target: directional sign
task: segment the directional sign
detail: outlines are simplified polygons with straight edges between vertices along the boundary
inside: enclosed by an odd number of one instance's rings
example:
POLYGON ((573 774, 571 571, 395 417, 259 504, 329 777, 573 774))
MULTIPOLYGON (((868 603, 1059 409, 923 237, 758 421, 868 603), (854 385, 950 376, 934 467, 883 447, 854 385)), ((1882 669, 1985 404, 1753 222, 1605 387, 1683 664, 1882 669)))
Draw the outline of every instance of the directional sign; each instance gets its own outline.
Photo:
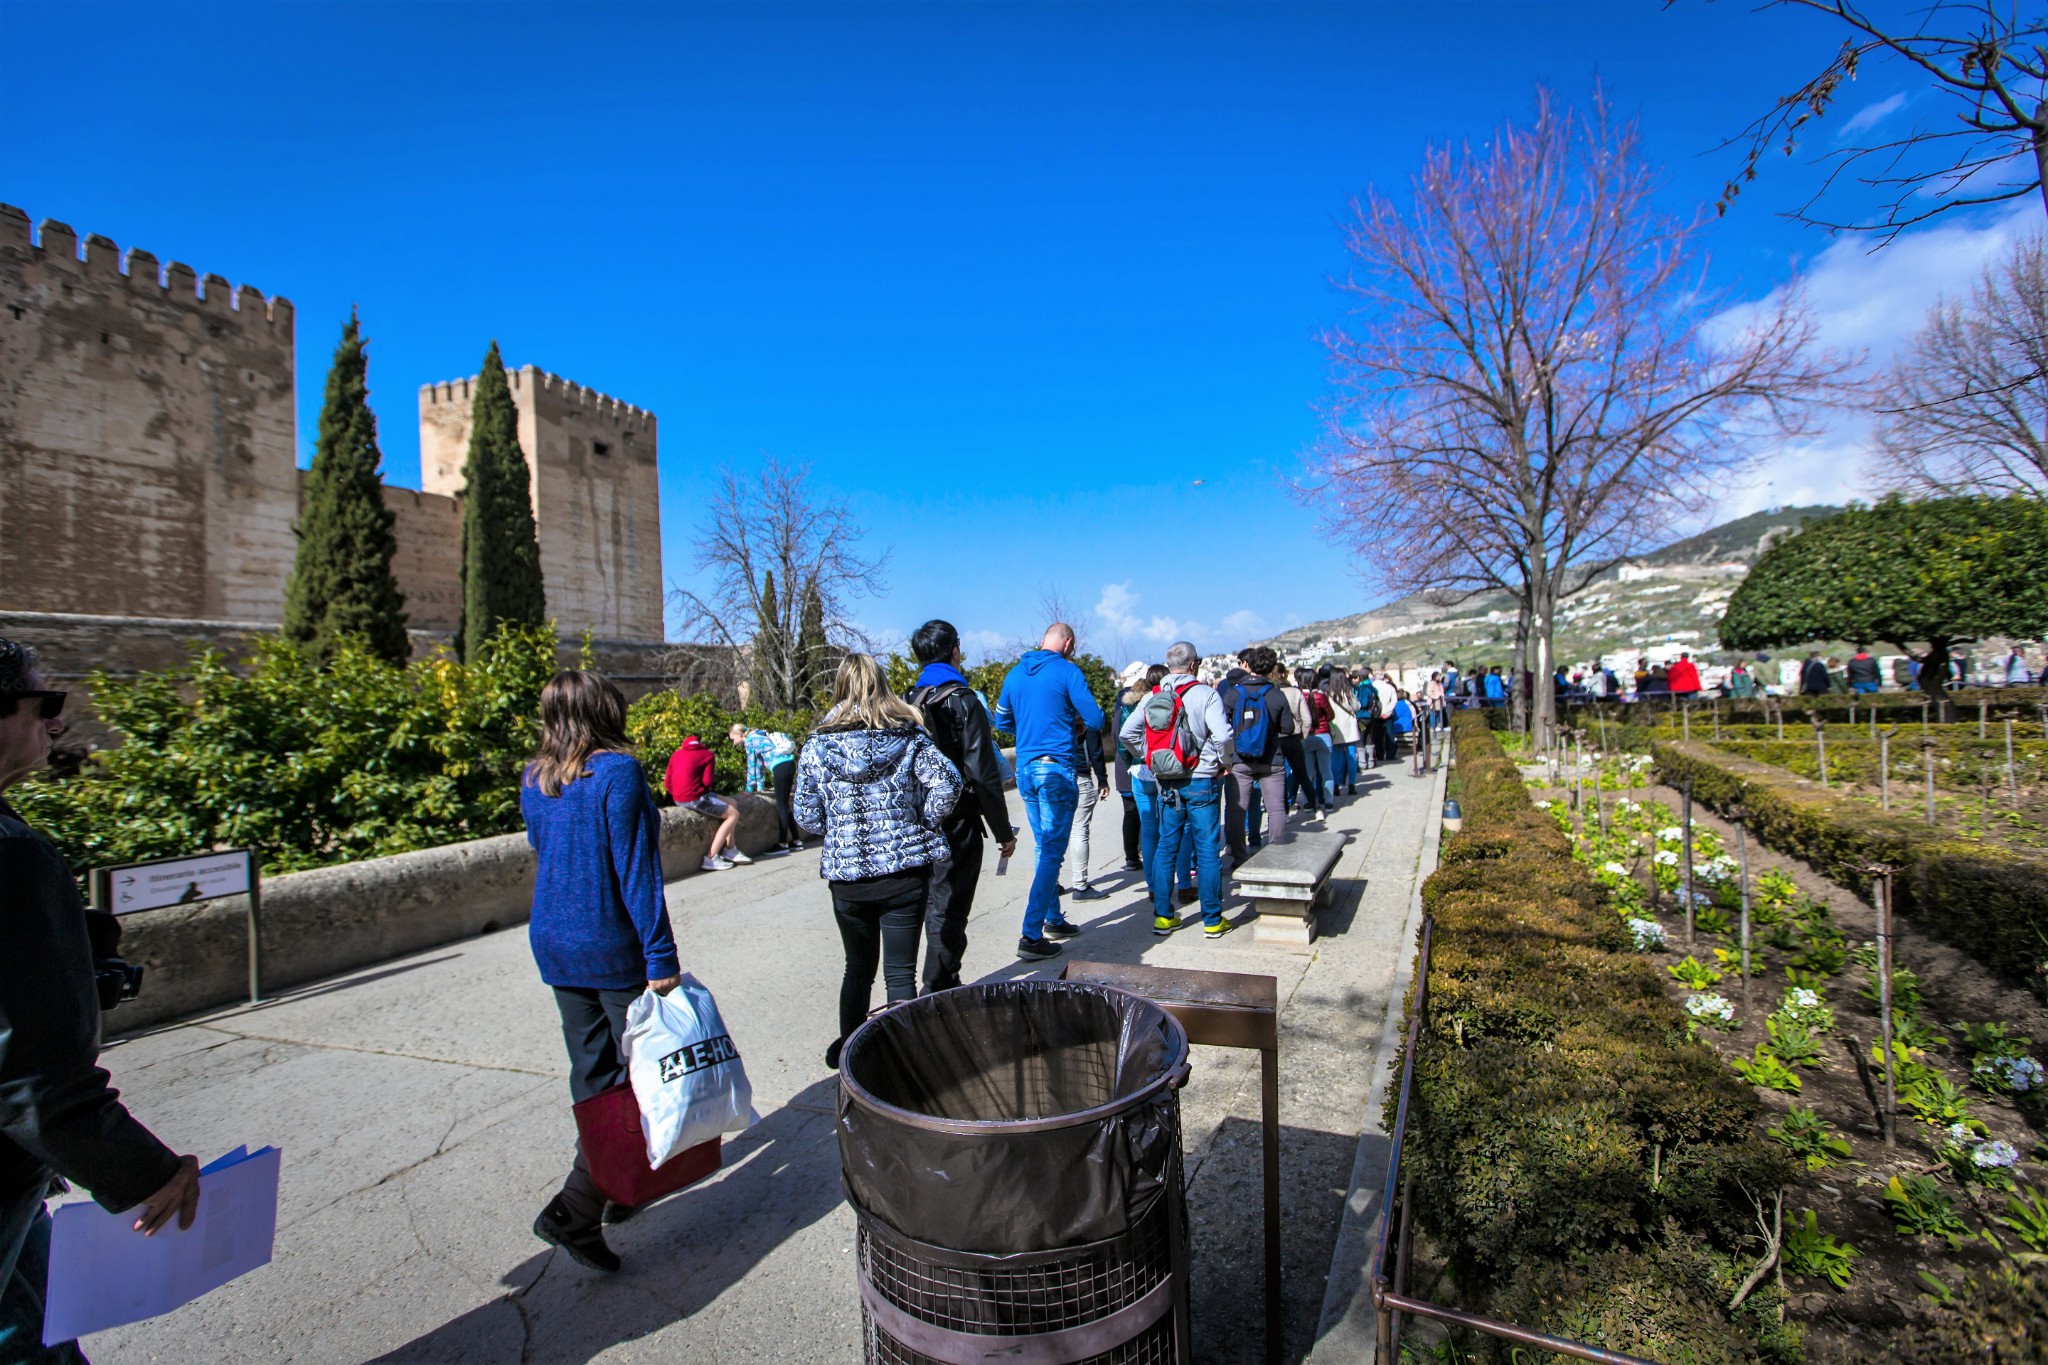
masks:
POLYGON ((249 850, 237 850, 102 869, 105 907, 117 914, 188 904, 249 892, 252 882, 253 859, 249 850))

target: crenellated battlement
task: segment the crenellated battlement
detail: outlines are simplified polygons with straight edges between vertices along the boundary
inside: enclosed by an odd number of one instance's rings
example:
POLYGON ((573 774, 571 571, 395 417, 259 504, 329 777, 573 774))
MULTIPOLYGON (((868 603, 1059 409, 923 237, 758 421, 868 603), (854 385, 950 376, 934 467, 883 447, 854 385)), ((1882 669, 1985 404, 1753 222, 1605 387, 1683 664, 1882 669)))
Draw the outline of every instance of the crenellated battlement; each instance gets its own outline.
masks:
MULTIPOLYGON (((531 365, 507 371, 508 383, 514 392, 528 391, 549 396, 566 407, 595 416, 617 426, 635 424, 651 431, 657 426, 657 417, 652 412, 609 396, 531 365)), ((473 401, 475 375, 465 378, 423 385, 419 393, 422 408, 438 408, 453 404, 466 406, 473 401)))
POLYGON ((237 289, 219 274, 207 273, 202 282, 192 267, 174 261, 163 267, 152 253, 133 247, 124 254, 113 240, 96 232, 85 239, 81 254, 78 234, 69 225, 47 217, 34 231, 25 210, 0 202, 0 252, 11 252, 42 265, 109 280, 125 278, 128 288, 139 293, 148 291, 167 301, 188 305, 217 315, 290 327, 294 314, 293 304, 283 296, 268 297, 246 282, 237 289))

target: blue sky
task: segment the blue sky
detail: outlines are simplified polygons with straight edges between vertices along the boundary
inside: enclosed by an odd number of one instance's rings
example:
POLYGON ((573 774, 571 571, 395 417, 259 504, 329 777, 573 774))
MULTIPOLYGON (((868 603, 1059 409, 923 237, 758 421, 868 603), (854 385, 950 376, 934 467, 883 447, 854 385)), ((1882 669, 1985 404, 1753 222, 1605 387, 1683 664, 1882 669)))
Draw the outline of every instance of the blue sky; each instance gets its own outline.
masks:
MULTIPOLYGON (((301 461, 309 460, 326 361, 351 303, 363 315, 389 479, 417 482, 417 386, 473 372, 486 344, 659 414, 667 579, 693 581, 692 535, 709 473, 775 454, 847 500, 893 558, 888 596, 860 604, 860 622, 884 637, 944 614, 985 647, 1037 632, 1048 593, 1076 604, 1087 643, 1108 653, 1156 653, 1171 634, 1217 650, 1281 625, 1354 611, 1378 600, 1290 495, 1325 379, 1317 330, 1342 316, 1327 279, 1344 266, 1336 226, 1349 197, 1373 183, 1398 191, 1430 142, 1471 137, 1529 109, 1539 82, 1582 98, 1596 79, 1642 126, 1675 208, 1712 200, 1733 159, 1713 147, 1824 62, 1840 36, 1812 17, 1701 0, 1431 5, 979 4, 908 5, 35 5, 0 2, 0 200, 292 298, 297 306, 301 461)), ((1784 222, 1806 172, 1775 167, 1710 234, 1713 282, 1734 301, 1761 297, 1805 265, 1831 341, 1883 350, 2025 220, 1989 214, 1874 254, 1784 222)), ((1854 486, 1856 434, 1847 428, 1776 459, 1726 510, 1845 494, 1854 486)), ((1846 106, 1872 119, 1908 117, 1915 88, 1901 73, 1872 72, 1846 106)))

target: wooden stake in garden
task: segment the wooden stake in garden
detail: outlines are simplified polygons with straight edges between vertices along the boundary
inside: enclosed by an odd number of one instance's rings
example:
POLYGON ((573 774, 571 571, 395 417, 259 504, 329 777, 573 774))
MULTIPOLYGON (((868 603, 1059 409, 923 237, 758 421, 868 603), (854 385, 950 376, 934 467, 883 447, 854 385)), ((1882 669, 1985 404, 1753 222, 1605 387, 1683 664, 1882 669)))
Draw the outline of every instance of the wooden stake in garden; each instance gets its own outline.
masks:
POLYGON ((1772 708, 1775 716, 1777 728, 1777 736, 1780 741, 1784 741, 1784 721, 1782 700, 1777 700, 1772 708))
POLYGON ((1918 699, 1921 710, 1921 727, 1923 738, 1927 735, 1929 722, 1929 709, 1931 705, 1932 699, 1924 694, 1918 699))
POLYGON ((1690 741, 1690 714, 1691 706, 1688 702, 1678 707, 1681 713, 1682 729, 1682 736, 1685 740, 1690 741))
POLYGON ((1935 753, 1936 741, 1930 737, 1923 737, 1921 742, 1923 750, 1925 790, 1926 823, 1930 826, 1936 825, 1936 806, 1935 753))
POLYGON ((1692 797, 1693 777, 1688 773, 1682 790, 1681 827, 1682 853, 1682 891, 1684 898, 1686 922, 1686 943, 1689 951, 1695 944, 1695 909, 1693 879, 1692 797))
POLYGON ((1894 1074, 1896 1059, 1893 1041, 1892 959, 1892 866, 1879 864, 1869 869, 1877 875, 1874 887, 1878 896, 1877 917, 1880 1023, 1884 1060, 1884 1092, 1882 1120, 1885 1145, 1889 1148, 1896 1146, 1896 1119, 1897 1101, 1894 1074))
POLYGON ((2014 731, 2014 720, 2007 717, 2004 722, 2005 737, 2006 767, 2010 800, 2014 811, 2019 810, 2019 797, 2016 774, 2014 731))
POLYGON ((1979 739, 1988 738, 1987 726, 1988 703, 1984 698, 1979 700, 1979 739))
POLYGON ((1870 735, 1873 741, 1877 738, 1878 708, 1874 702, 1869 709, 1869 727, 1870 735))
POLYGON ((1857 704, 1852 694, 1852 697, 1849 707, 1848 723, 1853 726, 1856 720, 1857 704))
POLYGON ((1900 727, 1895 724, 1886 729, 1879 737, 1880 763, 1880 784, 1881 810, 1889 812, 1889 748, 1891 740, 1898 732, 1900 727))
POLYGON ((1814 728, 1817 750, 1819 772, 1821 785, 1826 788, 1830 785, 1827 766, 1824 733, 1824 722, 1818 712, 1810 713, 1810 718, 1814 728))
POLYGON ((1716 741, 1721 740, 1721 719, 1718 698, 1711 703, 1714 737, 1716 741))
POLYGON ((1730 808, 1729 816, 1736 829, 1738 852, 1740 904, 1740 970, 1742 978, 1742 992, 1745 1009, 1749 1003, 1751 964, 1751 914, 1750 881, 1746 849, 1745 809, 1738 801, 1730 808))

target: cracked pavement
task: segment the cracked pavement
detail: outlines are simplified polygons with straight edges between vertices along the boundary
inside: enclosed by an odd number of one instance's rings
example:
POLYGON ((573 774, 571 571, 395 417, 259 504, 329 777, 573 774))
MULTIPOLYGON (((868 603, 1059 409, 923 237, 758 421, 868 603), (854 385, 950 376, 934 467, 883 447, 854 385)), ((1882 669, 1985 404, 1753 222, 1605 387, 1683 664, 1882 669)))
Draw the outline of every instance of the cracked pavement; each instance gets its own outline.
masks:
MULTIPOLYGON (((213 1361, 527 1363, 859 1360, 861 1327, 853 1270, 853 1219, 839 1192, 833 1080, 821 1056, 831 1036, 842 953, 813 851, 671 882, 666 893, 685 965, 713 990, 744 1057, 763 1121, 727 1141, 721 1173, 608 1231, 626 1267, 613 1278, 590 1274, 533 1238, 529 1224, 564 1176, 574 1143, 557 1017, 518 928, 441 947, 114 1043, 103 1058, 135 1113, 175 1147, 207 1159, 241 1142, 283 1149, 275 1263, 168 1316, 87 1339, 86 1352, 100 1364, 213 1361)), ((1098 807, 1092 841, 1108 900, 1068 904, 1085 933, 1067 948, 1071 957, 1272 973, 1280 983, 1286 1359, 1304 1357, 1324 1315, 1325 1285, 1367 1114, 1389 1004, 1408 979, 1414 888, 1442 785, 1391 764, 1361 778, 1361 794, 1326 826, 1353 834, 1314 953, 1255 946, 1248 931, 1212 944, 1193 933, 1155 940, 1135 877, 1122 870, 1119 806, 1098 807)), ((1257 1056, 1202 1047, 1183 1098, 1194 1250, 1193 1296, 1197 1357, 1207 1363, 1263 1360, 1257 1056)), ((1028 832, 1010 876, 996 877, 991 848, 970 933, 968 979, 1056 975, 1062 962, 1022 964, 1011 956, 1030 869, 1028 832)), ((1346 1359, 1350 1348, 1331 1337, 1317 1346, 1317 1359, 1346 1359)))

